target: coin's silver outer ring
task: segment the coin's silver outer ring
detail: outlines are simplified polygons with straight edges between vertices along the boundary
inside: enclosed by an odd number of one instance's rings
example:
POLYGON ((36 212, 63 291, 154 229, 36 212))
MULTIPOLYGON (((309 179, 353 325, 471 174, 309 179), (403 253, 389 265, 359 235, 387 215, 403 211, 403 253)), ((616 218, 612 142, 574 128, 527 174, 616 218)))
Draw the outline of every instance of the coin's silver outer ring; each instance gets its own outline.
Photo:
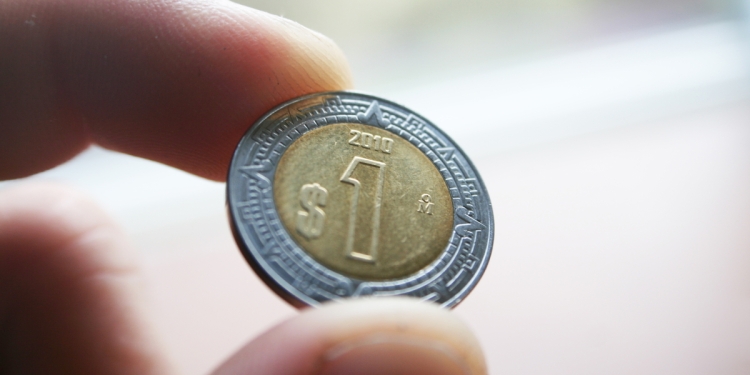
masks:
POLYGON ((480 279, 490 258, 494 232, 492 206, 486 189, 475 168, 460 148, 445 134, 424 118, 398 104, 366 94, 345 91, 320 93, 297 98, 278 106, 256 122, 242 138, 235 151, 227 177, 227 206, 234 236, 246 259, 262 279, 283 298, 296 307, 315 306, 330 300, 367 296, 410 296, 435 302, 444 307, 453 307, 463 300, 480 279), (297 245, 280 221, 273 195, 273 183, 279 159, 291 144, 308 131, 327 125, 344 122, 365 124, 385 129, 408 141, 422 151, 436 166, 445 180, 453 200, 454 212, 454 227, 449 243, 437 260, 417 273, 398 280, 368 281, 351 278, 330 270, 316 261, 297 245))

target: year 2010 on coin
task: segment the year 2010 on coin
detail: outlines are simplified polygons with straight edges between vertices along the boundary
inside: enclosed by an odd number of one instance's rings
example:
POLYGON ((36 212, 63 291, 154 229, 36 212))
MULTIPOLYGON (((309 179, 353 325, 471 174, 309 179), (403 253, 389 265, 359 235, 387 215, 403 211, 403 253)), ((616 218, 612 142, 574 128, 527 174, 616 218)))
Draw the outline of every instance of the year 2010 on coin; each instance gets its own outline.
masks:
POLYGON ((252 126, 239 143, 230 166, 227 183, 227 202, 234 235, 245 258, 266 283, 281 296, 295 306, 317 305, 330 300, 366 296, 410 296, 436 302, 445 307, 455 306, 467 295, 480 279, 490 257, 494 229, 491 205, 487 191, 477 172, 462 150, 433 124, 404 107, 380 98, 354 92, 327 92, 296 98, 272 110, 252 126))

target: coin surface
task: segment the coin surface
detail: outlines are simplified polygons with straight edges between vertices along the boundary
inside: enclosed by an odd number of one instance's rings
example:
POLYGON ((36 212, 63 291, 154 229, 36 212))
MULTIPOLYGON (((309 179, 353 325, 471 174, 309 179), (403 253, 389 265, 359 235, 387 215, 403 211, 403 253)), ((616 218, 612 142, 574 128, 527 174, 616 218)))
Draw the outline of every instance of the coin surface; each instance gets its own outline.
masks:
POLYGON ((478 282, 490 257, 494 227, 489 196, 477 172, 465 155, 450 139, 431 123, 404 107, 380 98, 354 92, 328 92, 297 98, 274 109, 254 124, 238 145, 231 163, 227 181, 227 204, 234 234, 243 255, 265 282, 281 296, 295 306, 316 305, 329 300, 353 297, 406 295, 433 301, 449 308, 460 302, 478 282))

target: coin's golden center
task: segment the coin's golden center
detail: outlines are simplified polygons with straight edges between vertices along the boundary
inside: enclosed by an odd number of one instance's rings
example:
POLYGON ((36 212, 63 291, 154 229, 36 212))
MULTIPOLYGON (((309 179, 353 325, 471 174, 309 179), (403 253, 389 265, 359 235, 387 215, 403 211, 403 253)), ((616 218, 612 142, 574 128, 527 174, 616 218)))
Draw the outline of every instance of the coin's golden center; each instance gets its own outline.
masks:
POLYGON ((435 165, 417 148, 406 140, 388 131, 368 125, 342 123, 325 126, 308 132, 292 143, 280 159, 274 180, 274 198, 282 223, 301 248, 323 265, 344 275, 365 280, 384 280, 402 278, 421 270, 435 260, 447 246, 453 228, 453 206, 451 197, 445 182, 435 165))

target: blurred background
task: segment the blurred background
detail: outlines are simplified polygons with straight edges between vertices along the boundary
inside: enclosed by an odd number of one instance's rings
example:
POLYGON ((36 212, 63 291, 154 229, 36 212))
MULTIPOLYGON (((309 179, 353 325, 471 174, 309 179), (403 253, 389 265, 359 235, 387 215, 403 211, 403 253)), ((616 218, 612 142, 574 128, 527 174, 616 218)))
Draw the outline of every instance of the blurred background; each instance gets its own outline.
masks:
MULTIPOLYGON (((750 25, 745 18, 750 2, 719 0, 521 0, 480 1, 432 0, 242 0, 244 4, 288 18, 332 37, 349 57, 358 89, 395 100, 423 114, 451 135, 473 159, 491 193, 497 223, 494 253, 484 278, 466 301, 455 310, 476 332, 485 349, 491 374, 750 374, 750 25)), ((90 193, 122 224, 142 256, 154 317, 177 365, 187 374, 203 374, 258 333, 297 313, 263 285, 242 259, 230 234, 224 206, 224 187, 151 162, 94 148, 65 165, 31 178, 66 182, 90 193)))

